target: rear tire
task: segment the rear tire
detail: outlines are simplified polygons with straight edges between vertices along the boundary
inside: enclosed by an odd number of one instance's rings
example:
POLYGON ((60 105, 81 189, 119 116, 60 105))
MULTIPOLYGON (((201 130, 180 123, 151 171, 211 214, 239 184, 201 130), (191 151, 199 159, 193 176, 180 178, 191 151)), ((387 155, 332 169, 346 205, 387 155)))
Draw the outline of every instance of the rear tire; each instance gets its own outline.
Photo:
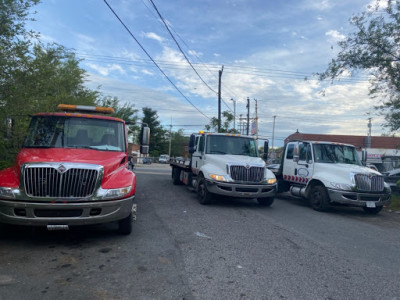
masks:
POLYGON ((204 205, 211 204, 213 201, 213 197, 212 193, 209 192, 207 188, 205 179, 204 177, 200 177, 198 180, 197 193, 198 199, 200 204, 204 205))
POLYGON ((172 181, 174 185, 179 185, 181 184, 180 175, 180 169, 173 167, 172 170, 172 181))
POLYGON ((329 209, 329 198, 326 190, 324 186, 320 185, 317 185, 311 188, 310 203, 313 209, 317 211, 323 212, 329 209))
POLYGON ((264 206, 270 206, 272 205, 274 201, 274 197, 269 197, 265 198, 257 198, 257 200, 259 204, 259 205, 264 206))
POLYGON ((132 229, 132 224, 133 220, 132 213, 130 213, 127 217, 118 221, 118 232, 121 234, 127 235, 131 233, 132 229))
POLYGON ((364 212, 368 213, 369 214, 378 214, 383 208, 383 206, 380 206, 372 208, 370 207, 363 207, 364 212))

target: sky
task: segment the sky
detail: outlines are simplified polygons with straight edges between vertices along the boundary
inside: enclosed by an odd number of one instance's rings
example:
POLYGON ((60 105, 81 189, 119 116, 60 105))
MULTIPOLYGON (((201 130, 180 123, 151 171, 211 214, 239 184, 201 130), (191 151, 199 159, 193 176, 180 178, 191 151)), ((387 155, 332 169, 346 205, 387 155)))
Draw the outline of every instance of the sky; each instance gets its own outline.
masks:
POLYGON ((354 31, 349 21, 352 16, 367 9, 373 0, 185 0, 61 0, 44 0, 34 7, 36 21, 28 23, 28 28, 41 33, 41 41, 60 44, 74 51, 81 61, 80 66, 87 71, 86 86, 98 90, 105 96, 117 97, 121 103, 133 104, 139 111, 139 118, 143 107, 149 107, 157 111, 159 120, 165 129, 176 131, 181 128, 186 135, 203 129, 212 117, 218 117, 218 97, 219 73, 221 73, 221 110, 236 114, 235 126, 238 130, 247 116, 247 97, 250 103, 250 118, 258 117, 258 136, 276 147, 282 146, 285 138, 295 132, 322 134, 368 135, 368 118, 372 117, 372 135, 380 135, 386 131, 382 126, 384 118, 376 114, 374 108, 380 102, 368 98, 368 78, 365 74, 332 82, 320 82, 315 74, 324 71, 340 49, 337 43, 354 31))

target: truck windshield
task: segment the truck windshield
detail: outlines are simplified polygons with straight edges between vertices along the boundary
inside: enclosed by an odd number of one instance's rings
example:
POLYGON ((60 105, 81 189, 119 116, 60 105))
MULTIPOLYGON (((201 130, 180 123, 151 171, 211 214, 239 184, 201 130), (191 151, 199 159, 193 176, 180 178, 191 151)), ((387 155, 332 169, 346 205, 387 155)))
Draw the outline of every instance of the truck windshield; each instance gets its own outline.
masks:
POLYGON ((208 135, 206 142, 206 154, 220 154, 241 155, 254 157, 258 157, 258 154, 255 140, 250 138, 238 137, 233 136, 215 135, 208 135))
POLYGON ((361 165, 359 157, 354 147, 350 146, 343 145, 327 144, 313 144, 314 152, 315 162, 324 163, 343 163, 350 164, 361 165))
POLYGON ((48 116, 34 116, 30 124, 27 135, 24 142, 23 147, 28 148, 85 148, 109 151, 120 151, 125 152, 125 142, 124 127, 123 123, 118 121, 78 117, 48 116))

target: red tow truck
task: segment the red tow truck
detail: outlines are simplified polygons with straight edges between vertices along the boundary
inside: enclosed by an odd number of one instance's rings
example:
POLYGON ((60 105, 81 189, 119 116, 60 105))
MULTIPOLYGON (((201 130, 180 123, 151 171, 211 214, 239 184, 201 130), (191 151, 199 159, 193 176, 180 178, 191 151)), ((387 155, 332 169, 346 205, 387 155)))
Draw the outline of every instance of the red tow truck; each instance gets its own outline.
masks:
MULTIPOLYGON (((124 120, 106 115, 113 112, 113 108, 60 104, 57 108, 63 112, 39 113, 33 116, 25 140, 13 166, 0 171, 0 223, 19 225, 45 226, 50 230, 65 230, 72 226, 95 224, 117 221, 119 233, 131 234, 132 222, 136 216, 136 205, 134 201, 136 189, 136 175, 128 169, 129 159, 128 160, 127 124, 124 120)), ((148 153, 149 136, 150 132, 148 127, 142 126, 141 153, 148 153)))

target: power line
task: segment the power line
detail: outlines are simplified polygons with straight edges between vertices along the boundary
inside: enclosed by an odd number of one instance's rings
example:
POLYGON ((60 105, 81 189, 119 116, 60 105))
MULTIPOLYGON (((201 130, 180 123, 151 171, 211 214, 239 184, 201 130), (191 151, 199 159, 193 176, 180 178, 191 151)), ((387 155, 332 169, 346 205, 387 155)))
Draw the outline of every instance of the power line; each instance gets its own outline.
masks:
POLYGON ((179 44, 170 30, 168 25, 166 24, 165 20, 154 3, 153 0, 149 0, 153 6, 157 13, 161 19, 161 20, 165 26, 165 27, 175 42, 178 48, 188 63, 196 74, 200 79, 210 90, 216 94, 218 93, 208 85, 203 79, 191 63, 179 44))
MULTIPOLYGON (((290 79, 302 79, 314 77, 313 73, 298 72, 275 69, 264 68, 262 69, 255 67, 224 64, 225 70, 228 73, 251 75, 262 77, 270 77, 290 79)), ((109 62, 113 62, 121 64, 136 65, 148 64, 150 61, 143 59, 136 59, 136 60, 119 57, 87 54, 85 53, 80 54, 78 52, 76 56, 81 57, 87 61, 96 61, 105 63, 109 62)), ((157 64, 173 69, 183 69, 186 67, 180 63, 167 61, 157 60, 157 64)), ((340 82, 355 82, 353 81, 367 82, 368 78, 364 76, 360 76, 356 78, 351 78, 341 79, 340 82)), ((207 65, 216 70, 220 69, 220 65, 209 63, 207 65)), ((205 64, 198 64, 197 69, 204 67, 206 71, 210 71, 205 64)), ((323 81, 330 81, 328 78, 323 81)), ((192 65, 197 65, 196 63, 192 63, 192 65)))
POLYGON ((211 120, 211 119, 196 107, 180 90, 172 81, 160 67, 145 49, 140 43, 129 29, 117 14, 108 3, 107 0, 103 0, 109 8, 116 17, 131 36, 145 53, 149 58, 156 66, 165 77, 173 86, 186 100, 189 103, 199 112, 208 119, 211 120))
MULTIPOLYGON (((190 61, 182 49, 180 45, 177 40, 176 40, 169 27, 166 23, 165 20, 154 3, 153 0, 149 0, 153 6, 159 16, 165 27, 175 42, 178 48, 188 63, 196 74, 200 79, 210 90, 216 94, 218 94, 217 92, 208 85, 200 75, 196 69, 190 61)), ((229 110, 233 111, 232 110, 226 102, 222 99, 222 100, 229 110)))

